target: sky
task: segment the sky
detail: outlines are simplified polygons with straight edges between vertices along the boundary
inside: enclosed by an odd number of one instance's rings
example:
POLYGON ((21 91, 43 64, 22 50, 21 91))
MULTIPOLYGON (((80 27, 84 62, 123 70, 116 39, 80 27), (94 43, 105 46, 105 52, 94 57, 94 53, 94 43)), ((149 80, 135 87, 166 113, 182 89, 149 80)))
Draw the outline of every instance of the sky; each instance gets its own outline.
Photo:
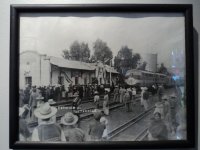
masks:
POLYGON ((73 41, 77 40, 80 42, 84 42, 88 43, 92 55, 93 53, 93 44, 97 38, 105 41, 112 51, 114 56, 116 56, 121 47, 126 45, 133 50, 133 53, 140 53, 141 55, 147 53, 158 53, 158 64, 163 62, 166 67, 180 66, 180 65, 184 66, 183 60, 185 57, 185 35, 184 18, 183 14, 171 13, 164 14, 162 13, 120 13, 84 13, 40 14, 34 13, 36 14, 22 14, 20 18, 20 52, 28 50, 33 50, 45 55, 62 57, 62 50, 69 48, 73 41))

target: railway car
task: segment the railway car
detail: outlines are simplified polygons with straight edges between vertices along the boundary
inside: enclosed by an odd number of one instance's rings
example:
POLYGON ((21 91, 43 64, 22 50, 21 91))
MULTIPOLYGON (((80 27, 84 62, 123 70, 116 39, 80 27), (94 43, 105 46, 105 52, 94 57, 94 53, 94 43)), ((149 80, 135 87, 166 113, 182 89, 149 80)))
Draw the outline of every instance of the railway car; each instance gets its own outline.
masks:
POLYGON ((155 84, 161 84, 166 86, 170 86, 174 85, 174 84, 173 80, 171 76, 168 76, 163 74, 157 73, 146 71, 134 69, 130 70, 128 70, 125 76, 125 80, 126 84, 130 85, 131 86, 140 86, 140 87, 144 86, 149 87, 155 84))

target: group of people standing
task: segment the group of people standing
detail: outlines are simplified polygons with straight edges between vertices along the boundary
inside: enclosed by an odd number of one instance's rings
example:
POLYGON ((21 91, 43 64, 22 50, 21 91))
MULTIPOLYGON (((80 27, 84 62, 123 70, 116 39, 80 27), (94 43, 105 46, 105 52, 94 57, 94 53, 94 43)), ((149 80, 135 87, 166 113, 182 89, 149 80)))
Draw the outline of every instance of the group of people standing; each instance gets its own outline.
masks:
POLYGON ((20 141, 30 141, 51 142, 74 142, 95 141, 100 141, 104 139, 102 138, 106 138, 106 130, 107 120, 103 115, 101 111, 102 110, 95 109, 93 113, 94 118, 93 122, 89 123, 87 131, 83 131, 82 129, 78 127, 78 120, 79 120, 78 116, 74 114, 71 112, 67 112, 61 119, 60 124, 57 123, 55 117, 57 112, 57 108, 52 106, 47 102, 46 102, 41 105, 41 106, 36 109, 35 108, 34 114, 38 119, 38 126, 34 128, 32 134, 29 129, 30 128, 28 128, 25 120, 26 116, 26 108, 24 107, 20 107, 19 112, 20 123, 19 126, 19 133, 20 133, 19 137, 20 141))
POLYGON ((136 89, 134 87, 132 88, 128 87, 130 88, 127 88, 123 86, 115 86, 114 93, 113 91, 114 96, 113 101, 117 103, 123 103, 127 112, 132 111, 133 111, 133 108, 135 104, 136 89))
MULTIPOLYGON (((56 120, 57 108, 52 106, 51 107, 51 103, 55 99, 44 95, 48 90, 47 86, 46 92, 42 92, 42 90, 38 87, 33 86, 32 88, 28 87, 20 94, 21 101, 20 105, 19 114, 19 126, 20 140, 25 141, 39 141, 46 142, 53 141, 74 142, 95 141, 99 141, 103 140, 107 138, 107 129, 108 121, 106 117, 109 113, 109 107, 110 95, 113 90, 113 103, 123 103, 127 112, 132 111, 136 102, 136 93, 137 93, 135 88, 126 88, 123 86, 116 86, 112 91, 107 89, 100 85, 93 88, 94 102, 96 108, 93 113, 94 120, 90 122, 86 130, 83 131, 78 125, 79 118, 76 113, 72 112, 67 112, 61 119, 60 124, 57 124, 56 120), (30 132, 26 120, 28 113, 33 120, 38 122, 38 126, 34 128, 33 132, 30 132), (100 110, 100 98, 103 99, 102 110, 100 110)), ((148 131, 148 140, 167 140, 169 137, 169 135, 178 134, 181 139, 186 137, 186 129, 185 114, 184 107, 180 107, 178 103, 179 99, 175 93, 169 96, 164 95, 164 88, 161 86, 158 90, 158 102, 156 102, 153 117, 150 121, 148 131)), ((142 86, 141 91, 141 104, 147 112, 149 106, 148 102, 149 96, 148 88, 142 86)), ((73 96, 75 95, 73 103, 77 99, 82 99, 85 95, 83 91, 80 87, 74 89, 73 96)), ((56 86, 61 90, 62 91, 60 86, 56 86)))
POLYGON ((179 105, 179 101, 182 100, 174 93, 169 96, 165 95, 162 95, 161 99, 155 104, 155 109, 153 115, 153 117, 150 122, 148 132, 148 139, 151 140, 161 140, 176 139, 177 137, 180 139, 185 139, 186 137, 186 121, 185 106, 183 105, 184 106, 179 105))

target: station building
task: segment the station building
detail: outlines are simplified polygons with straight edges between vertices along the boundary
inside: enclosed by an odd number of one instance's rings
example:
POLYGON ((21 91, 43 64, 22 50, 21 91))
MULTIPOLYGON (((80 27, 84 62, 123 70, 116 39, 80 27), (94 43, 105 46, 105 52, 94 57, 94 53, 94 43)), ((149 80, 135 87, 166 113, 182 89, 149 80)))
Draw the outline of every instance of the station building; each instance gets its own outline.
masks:
POLYGON ((20 89, 23 89, 27 84, 39 86, 44 86, 61 84, 67 87, 71 84, 74 85, 83 85, 96 83, 99 84, 110 84, 110 82, 116 84, 116 80, 118 76, 118 72, 112 67, 104 64, 100 62, 94 63, 87 63, 79 61, 67 60, 63 58, 60 58, 52 56, 48 56, 44 54, 39 54, 38 52, 34 51, 25 51, 21 53, 20 54, 20 69, 19 67, 20 73, 19 81, 20 85, 20 89))

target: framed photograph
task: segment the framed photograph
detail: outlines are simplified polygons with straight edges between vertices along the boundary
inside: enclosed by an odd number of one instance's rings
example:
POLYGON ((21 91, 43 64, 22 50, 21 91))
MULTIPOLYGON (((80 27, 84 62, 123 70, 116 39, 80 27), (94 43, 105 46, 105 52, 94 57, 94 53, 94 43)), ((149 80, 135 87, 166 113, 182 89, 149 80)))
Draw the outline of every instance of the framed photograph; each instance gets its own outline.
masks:
POLYGON ((195 94, 194 61, 192 5, 183 5, 173 4, 167 5, 153 4, 82 4, 80 5, 11 5, 10 48, 10 148, 35 148, 52 148, 56 149, 67 148, 89 149, 94 148, 182 148, 195 146, 195 94))

